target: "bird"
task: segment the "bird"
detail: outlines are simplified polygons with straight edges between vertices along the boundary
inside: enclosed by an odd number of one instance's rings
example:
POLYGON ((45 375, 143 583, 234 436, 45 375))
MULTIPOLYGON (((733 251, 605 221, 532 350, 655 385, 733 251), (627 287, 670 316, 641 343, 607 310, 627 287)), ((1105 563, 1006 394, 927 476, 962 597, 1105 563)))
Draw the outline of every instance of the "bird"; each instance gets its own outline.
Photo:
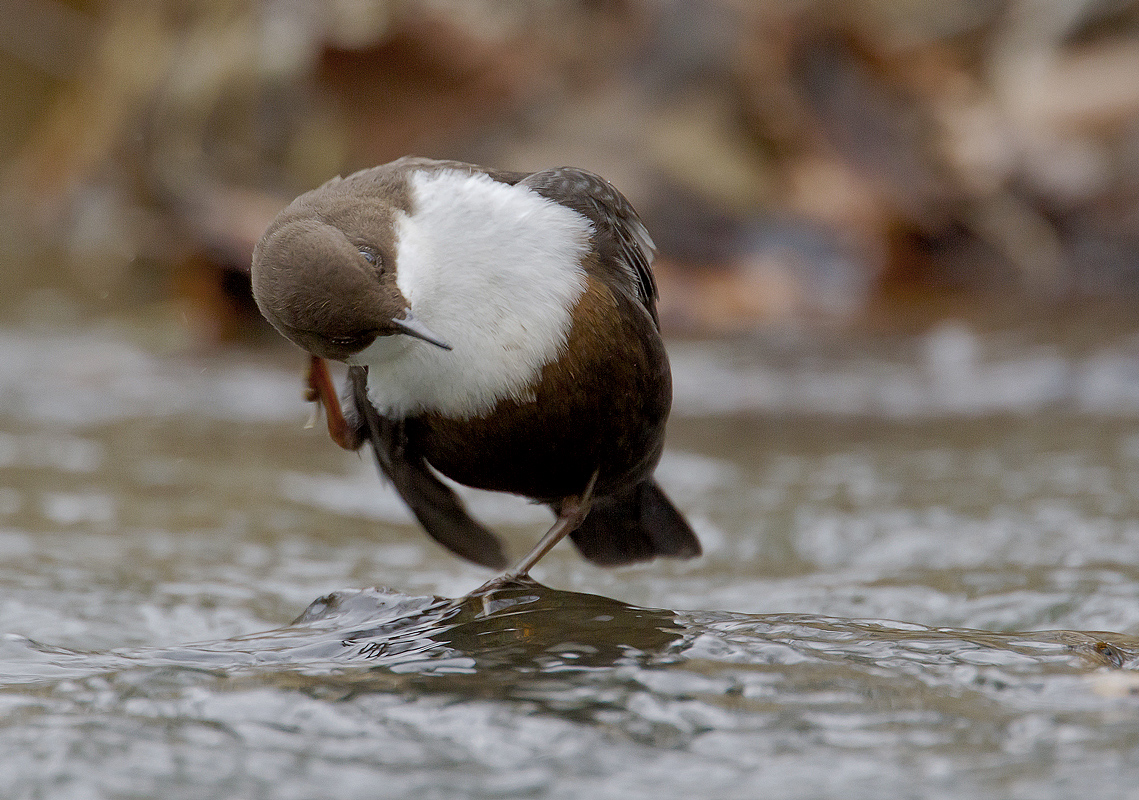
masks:
POLYGON ((310 354, 309 397, 325 407, 331 435, 350 451, 371 443, 378 466, 429 536, 461 558, 501 571, 509 565, 499 538, 475 519, 441 475, 461 485, 522 496, 551 508, 556 520, 536 545, 500 578, 503 582, 526 578, 535 564, 567 534, 585 559, 599 566, 621 566, 662 556, 686 559, 702 554, 698 537, 655 480, 672 399, 670 365, 659 329, 652 238, 627 199, 607 180, 582 168, 560 167, 529 173, 498 170, 461 162, 410 156, 334 179, 298 197, 275 218, 254 248, 251 271, 252 294, 263 315, 281 334, 310 354), (348 390, 343 410, 324 361, 348 364, 348 390))

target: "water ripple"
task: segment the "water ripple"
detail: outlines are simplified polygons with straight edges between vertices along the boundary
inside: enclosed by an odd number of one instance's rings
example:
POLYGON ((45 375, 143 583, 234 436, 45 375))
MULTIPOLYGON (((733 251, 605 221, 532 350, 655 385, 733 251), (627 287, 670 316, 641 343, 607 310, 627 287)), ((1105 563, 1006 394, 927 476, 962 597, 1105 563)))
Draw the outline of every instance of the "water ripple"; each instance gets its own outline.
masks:
MULTIPOLYGON (((389 770, 418 779, 391 796, 555 796, 559 779, 571 774, 578 791, 600 773, 613 778, 596 797, 667 795, 749 797, 739 787, 830 792, 837 775, 855 783, 849 796, 871 796, 857 787, 882 789, 843 754, 908 752, 945 786, 997 780, 976 763, 978 755, 999 746, 1005 771, 1018 765, 1030 775, 1042 749, 1067 748, 1064 764, 1111 756, 1139 713, 1139 639, 1120 634, 1070 631, 1006 633, 793 614, 758 615, 644 609, 596 595, 557 591, 528 581, 455 601, 373 589, 336 592, 316 600, 293 624, 276 630, 193 645, 84 653, 11 636, 0 643, 0 746, 22 746, 46 759, 68 752, 81 765, 84 724, 98 731, 105 763, 131 764, 136 786, 164 787, 161 768, 146 778, 146 749, 195 762, 195 783, 218 795, 260 786, 256 774, 284 769, 281 759, 303 759, 296 780, 310 788, 335 779, 338 797, 367 797, 364 787, 389 770), (444 792, 458 772, 471 776, 466 795, 444 792), (630 765, 640 765, 636 784, 618 779, 630 765), (818 774, 802 774, 803 763, 815 763, 818 774), (836 761, 828 772, 818 757, 836 761), (325 773, 335 763, 344 774, 325 773)), ((11 789, 29 777, 17 768, 0 786, 11 789)), ((895 781, 908 770, 900 766, 889 773, 895 781)))

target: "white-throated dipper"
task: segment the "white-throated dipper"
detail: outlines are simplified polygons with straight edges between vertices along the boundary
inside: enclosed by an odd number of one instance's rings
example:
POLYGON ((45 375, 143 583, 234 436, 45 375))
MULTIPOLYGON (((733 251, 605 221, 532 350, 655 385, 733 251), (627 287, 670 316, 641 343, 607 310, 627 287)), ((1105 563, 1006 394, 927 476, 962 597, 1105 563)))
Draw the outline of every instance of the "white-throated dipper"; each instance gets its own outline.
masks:
POLYGON ((311 384, 332 418, 339 406, 320 358, 348 363, 352 395, 347 426, 332 435, 346 448, 372 441, 378 464, 430 536, 462 557, 499 570, 507 565, 499 539, 470 517, 459 499, 434 472, 467 486, 518 494, 549 505, 558 519, 536 547, 503 577, 522 577, 566 533, 591 563, 614 566, 665 556, 688 558, 701 554, 697 537, 653 479, 671 402, 670 366, 658 329, 651 238, 628 201, 606 180, 582 169, 556 168, 530 174, 500 172, 458 162, 408 157, 328 182, 298 198, 279 214, 255 247, 252 268, 253 293, 262 313, 282 334, 314 356, 311 384))

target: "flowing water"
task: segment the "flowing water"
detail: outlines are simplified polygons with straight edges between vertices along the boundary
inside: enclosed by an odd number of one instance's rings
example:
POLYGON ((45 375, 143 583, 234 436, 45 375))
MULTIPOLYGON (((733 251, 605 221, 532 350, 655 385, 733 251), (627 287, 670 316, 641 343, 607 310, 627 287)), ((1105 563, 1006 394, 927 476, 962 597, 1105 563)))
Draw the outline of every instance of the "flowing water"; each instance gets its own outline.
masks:
MULTIPOLYGON (((677 402, 659 478, 702 535, 703 559, 609 571, 590 567, 562 544, 534 572, 535 582, 467 598, 489 575, 442 552, 417 530, 365 458, 339 451, 319 429, 304 429, 300 355, 282 348, 236 349, 206 356, 156 350, 129 325, 10 323, 0 337, 0 798, 105 798, 1004 798, 1139 797, 1139 316, 1086 311, 1049 325, 1018 321, 944 323, 916 333, 781 334, 729 342, 673 342, 677 402)), ((467 492, 471 507, 520 554, 549 523, 548 512, 511 498, 467 492)))

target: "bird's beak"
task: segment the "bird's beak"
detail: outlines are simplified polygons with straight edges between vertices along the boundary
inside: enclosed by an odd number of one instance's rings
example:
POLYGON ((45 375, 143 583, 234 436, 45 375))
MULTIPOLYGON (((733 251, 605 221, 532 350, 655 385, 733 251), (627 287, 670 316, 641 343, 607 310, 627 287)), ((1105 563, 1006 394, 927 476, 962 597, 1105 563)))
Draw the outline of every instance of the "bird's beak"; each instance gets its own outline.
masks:
POLYGON ((445 350, 453 350, 452 346, 436 335, 407 310, 402 319, 392 318, 391 323, 397 327, 401 333, 420 339, 445 350))

